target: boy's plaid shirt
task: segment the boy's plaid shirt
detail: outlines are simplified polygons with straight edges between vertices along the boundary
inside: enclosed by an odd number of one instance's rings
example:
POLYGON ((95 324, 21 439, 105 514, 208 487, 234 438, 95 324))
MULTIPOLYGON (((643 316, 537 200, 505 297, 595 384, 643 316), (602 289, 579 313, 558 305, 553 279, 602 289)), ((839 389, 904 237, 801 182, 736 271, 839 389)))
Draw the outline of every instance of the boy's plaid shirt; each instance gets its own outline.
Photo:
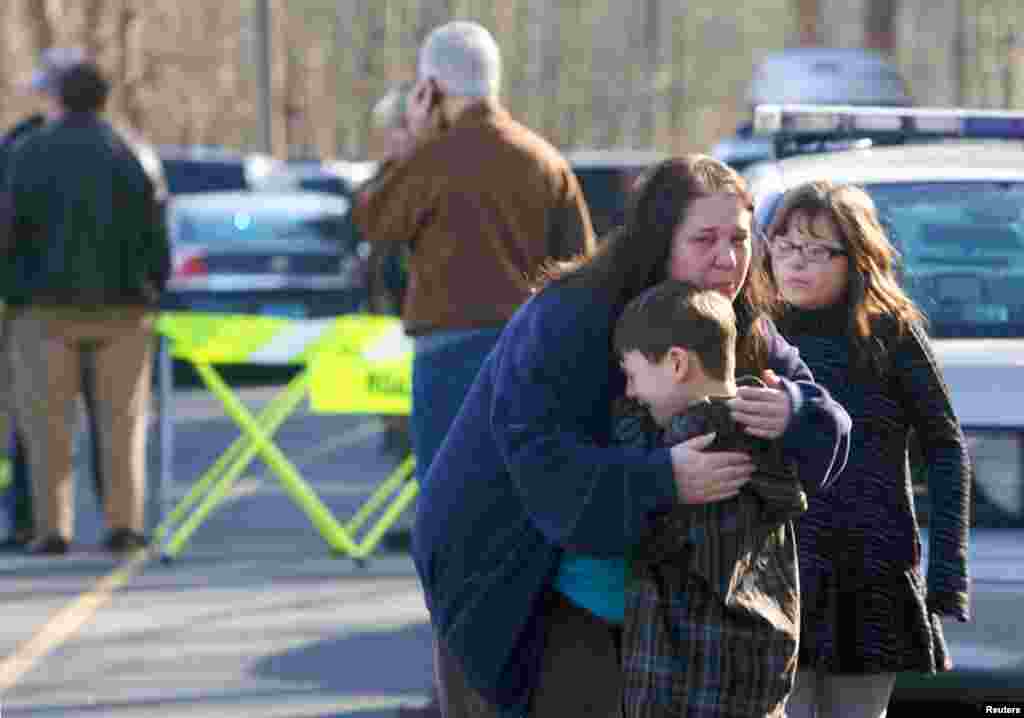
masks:
POLYGON ((666 431, 659 430, 645 409, 627 401, 617 409, 616 442, 636 446, 672 445, 714 430, 717 435, 711 451, 740 450, 751 453, 759 470, 735 499, 703 505, 682 505, 653 519, 649 533, 630 557, 623 645, 626 715, 632 718, 666 716, 781 716, 795 676, 799 627, 798 571, 794 530, 790 520, 807 509, 806 496, 793 468, 786 465, 776 444, 751 437, 733 422, 723 398, 702 402, 674 419, 666 431))

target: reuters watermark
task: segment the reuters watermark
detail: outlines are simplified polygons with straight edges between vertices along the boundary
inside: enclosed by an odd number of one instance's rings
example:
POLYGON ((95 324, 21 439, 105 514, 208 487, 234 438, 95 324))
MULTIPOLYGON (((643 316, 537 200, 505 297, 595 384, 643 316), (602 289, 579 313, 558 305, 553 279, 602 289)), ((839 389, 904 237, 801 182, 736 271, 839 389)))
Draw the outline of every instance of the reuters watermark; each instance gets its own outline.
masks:
POLYGON ((1022 709, 1020 705, 1002 704, 985 704, 983 711, 985 715, 1022 715, 1022 709))

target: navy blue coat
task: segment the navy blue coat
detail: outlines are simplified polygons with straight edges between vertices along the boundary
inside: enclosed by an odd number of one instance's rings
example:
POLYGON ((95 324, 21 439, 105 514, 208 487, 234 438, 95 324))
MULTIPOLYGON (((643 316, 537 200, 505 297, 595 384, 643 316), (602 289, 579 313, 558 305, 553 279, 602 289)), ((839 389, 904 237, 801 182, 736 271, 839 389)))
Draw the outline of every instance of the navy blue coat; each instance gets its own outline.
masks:
POLYGON ((808 510, 798 521, 802 626, 800 661, 803 666, 830 673, 855 674, 942 670, 947 651, 940 618, 946 615, 965 622, 969 614, 968 545, 970 466, 966 443, 928 339, 919 326, 899 336, 892 321, 876 321, 873 337, 888 348, 888 359, 881 373, 862 370, 850 361, 854 354, 846 327, 848 310, 844 303, 826 309, 794 311, 779 322, 788 339, 797 345, 818 379, 846 407, 853 420, 850 459, 833 491, 810 497, 808 510), (927 473, 931 507, 929 564, 926 580, 921 565, 922 554, 908 462, 910 431, 915 431, 927 473))
MULTIPOLYGON (((414 556, 435 631, 461 663, 470 683, 494 704, 511 709, 525 707, 537 678, 547 628, 541 602, 565 550, 606 557, 621 557, 641 537, 649 515, 678 501, 668 449, 645 449, 611 445, 611 403, 624 392, 624 379, 611 350, 611 333, 620 310, 588 290, 554 284, 524 304, 511 319, 482 368, 423 483, 414 532, 414 556)), ((774 332, 769 353, 769 366, 781 377, 794 409, 793 420, 782 440, 783 448, 799 461, 800 478, 813 490, 826 485, 845 465, 851 422, 843 409, 815 384, 795 349, 774 332)))

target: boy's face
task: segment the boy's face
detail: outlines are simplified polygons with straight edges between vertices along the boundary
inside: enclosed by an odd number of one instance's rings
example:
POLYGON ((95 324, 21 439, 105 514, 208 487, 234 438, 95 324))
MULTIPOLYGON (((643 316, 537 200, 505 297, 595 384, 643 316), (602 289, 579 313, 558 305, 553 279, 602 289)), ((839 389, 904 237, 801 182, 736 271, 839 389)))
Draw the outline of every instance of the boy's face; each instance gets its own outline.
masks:
POLYGON ((674 346, 659 362, 652 362, 641 352, 635 350, 623 353, 620 364, 626 376, 626 394, 646 407, 657 424, 664 427, 668 425, 672 417, 680 413, 686 408, 690 401, 685 388, 685 351, 674 346))

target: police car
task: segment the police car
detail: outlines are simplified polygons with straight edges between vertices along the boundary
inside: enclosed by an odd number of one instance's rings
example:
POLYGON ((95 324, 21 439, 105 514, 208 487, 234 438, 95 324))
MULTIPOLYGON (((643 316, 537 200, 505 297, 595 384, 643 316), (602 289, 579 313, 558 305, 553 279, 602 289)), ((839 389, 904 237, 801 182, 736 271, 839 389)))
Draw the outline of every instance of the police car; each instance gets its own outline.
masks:
MULTIPOLYGON (((772 143, 776 159, 752 165, 744 172, 755 196, 757 225, 767 228, 785 190, 806 181, 823 178, 862 186, 873 198, 891 238, 901 254, 900 276, 907 290, 928 317, 935 350, 969 444, 974 473, 969 571, 972 578, 972 617, 970 622, 943 621, 955 669, 935 676, 904 674, 898 680, 893 701, 957 702, 977 708, 1006 701, 1019 707, 1024 699, 1024 113, 918 108, 772 105, 755 109, 754 134, 772 143)), ((926 535, 928 500, 926 481, 915 481, 915 502, 926 535)))

